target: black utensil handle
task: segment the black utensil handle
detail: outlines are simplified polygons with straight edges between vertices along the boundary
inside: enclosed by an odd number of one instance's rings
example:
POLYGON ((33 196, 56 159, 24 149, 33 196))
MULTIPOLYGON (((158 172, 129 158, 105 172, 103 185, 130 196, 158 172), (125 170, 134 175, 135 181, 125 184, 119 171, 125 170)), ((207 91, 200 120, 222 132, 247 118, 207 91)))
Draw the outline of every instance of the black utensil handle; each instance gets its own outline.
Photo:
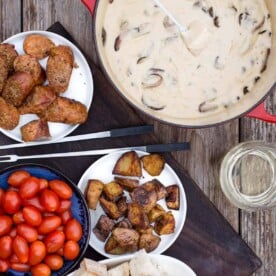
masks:
POLYGON ((154 126, 152 125, 141 125, 143 126, 139 126, 131 127, 114 129, 110 130, 110 137, 116 137, 127 136, 143 134, 152 133, 154 130, 154 126))
POLYGON ((189 142, 186 142, 182 143, 178 143, 166 144, 162 144, 150 145, 146 146, 146 151, 149 152, 169 152, 178 151, 189 150, 190 148, 190 144, 189 142))

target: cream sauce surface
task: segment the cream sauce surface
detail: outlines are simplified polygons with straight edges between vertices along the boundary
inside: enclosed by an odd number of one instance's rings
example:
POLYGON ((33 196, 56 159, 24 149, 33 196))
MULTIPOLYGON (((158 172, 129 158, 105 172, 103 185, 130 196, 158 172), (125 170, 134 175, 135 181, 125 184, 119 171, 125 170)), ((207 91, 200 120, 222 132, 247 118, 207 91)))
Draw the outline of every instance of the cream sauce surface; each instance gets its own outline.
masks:
POLYGON ((123 88, 123 92, 135 102, 141 103, 158 114, 160 118, 164 116, 179 118, 196 118, 220 111, 228 108, 250 94, 252 88, 266 69, 266 65, 270 54, 272 39, 270 15, 263 0, 161 0, 164 6, 170 11, 180 24, 188 27, 188 34, 182 34, 178 28, 156 4, 153 0, 114 0, 107 7, 103 24, 103 47, 111 69, 123 88), (199 41, 203 38, 204 44, 201 50, 195 53, 187 47, 187 35, 191 38, 195 37, 199 41))

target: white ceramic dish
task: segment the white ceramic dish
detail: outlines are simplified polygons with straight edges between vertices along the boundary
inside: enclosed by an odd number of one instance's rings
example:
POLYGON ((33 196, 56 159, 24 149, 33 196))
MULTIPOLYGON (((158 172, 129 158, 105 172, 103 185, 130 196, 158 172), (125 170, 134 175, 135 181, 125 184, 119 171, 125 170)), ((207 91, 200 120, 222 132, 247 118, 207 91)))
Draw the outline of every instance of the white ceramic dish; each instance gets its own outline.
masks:
MULTIPOLYGON (((5 43, 9 43, 14 45, 19 55, 24 54, 23 45, 24 40, 28 35, 33 34, 40 34, 49 38, 57 45, 67 45, 72 49, 74 56, 75 63, 78 65, 78 68, 73 68, 69 86, 66 92, 59 94, 62 96, 70 98, 79 101, 85 105, 89 111, 93 96, 93 80, 91 71, 88 64, 86 60, 78 48, 73 44, 69 41, 63 37, 54 33, 45 31, 29 31, 17 34, 2 42, 5 43)), ((76 129, 79 125, 73 125, 58 123, 49 123, 49 128, 52 140, 56 140, 66 136, 76 129)), ((26 114, 28 115, 21 115, 20 120, 18 126, 14 129, 10 131, 5 130, 0 127, 0 131, 7 136, 17 141, 22 142, 21 136, 20 127, 29 122, 38 118, 36 115, 26 114)), ((46 69, 47 59, 47 57, 39 61, 44 69, 46 69)))
MULTIPOLYGON (((175 232, 172 234, 159 236, 161 237, 161 241, 159 245, 152 253, 155 254, 160 254, 169 248, 175 241, 181 232, 185 221, 187 208, 186 196, 182 184, 180 180, 172 168, 167 164, 166 164, 163 171, 159 176, 155 177, 150 176, 143 168, 143 176, 140 181, 140 183, 144 183, 154 178, 158 179, 162 183, 166 186, 170 185, 175 184, 179 185, 180 191, 180 210, 171 210, 175 218, 176 225, 175 226, 175 232)), ((86 189, 88 180, 91 179, 98 179, 105 183, 111 182, 114 178, 112 171, 116 162, 120 156, 125 152, 123 151, 119 151, 102 157, 92 164, 85 172, 81 178, 78 184, 80 190, 84 193, 86 189)), ((107 254, 104 249, 104 242, 100 241, 93 233, 91 233, 90 240, 90 246, 94 248, 98 252, 102 255, 113 259, 116 255, 107 254)), ((96 211, 90 209, 91 221, 91 229, 94 228, 99 218, 104 212, 100 205, 98 203, 96 211)), ((158 201, 158 203, 168 210, 165 203, 164 199, 158 201)), ((147 155, 148 153, 140 151, 136 151, 139 156, 147 155)), ((124 255, 130 255, 129 253, 124 255)))

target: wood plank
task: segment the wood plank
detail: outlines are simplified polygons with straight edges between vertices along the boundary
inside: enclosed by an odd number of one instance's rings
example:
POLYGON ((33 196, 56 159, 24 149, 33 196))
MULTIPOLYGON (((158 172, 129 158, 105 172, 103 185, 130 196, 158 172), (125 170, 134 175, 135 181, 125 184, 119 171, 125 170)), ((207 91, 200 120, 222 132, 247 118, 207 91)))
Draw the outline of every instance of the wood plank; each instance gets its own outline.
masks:
MULTIPOLYGON (((258 256, 262 259, 263 265, 254 275, 257 276, 274 276, 276 267, 276 208, 273 209, 251 213, 244 211, 241 212, 241 235, 258 256)), ((263 140, 269 142, 274 143, 276 148, 276 124, 270 124, 254 119, 250 119, 246 118, 241 121, 241 141, 258 140, 263 140)), ((272 114, 276 114, 276 86, 265 102, 267 110, 272 114)))

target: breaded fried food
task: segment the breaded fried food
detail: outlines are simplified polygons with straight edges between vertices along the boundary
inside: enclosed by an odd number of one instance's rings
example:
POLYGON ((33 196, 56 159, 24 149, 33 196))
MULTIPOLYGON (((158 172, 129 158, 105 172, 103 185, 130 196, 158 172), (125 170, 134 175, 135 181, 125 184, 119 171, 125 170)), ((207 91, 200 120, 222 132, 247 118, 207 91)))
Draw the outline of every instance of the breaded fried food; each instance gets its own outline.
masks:
POLYGON ((20 55, 15 58, 13 65, 16 72, 25 72, 31 74, 33 78, 36 85, 40 85, 43 84, 46 79, 46 74, 45 72, 36 58, 30 55, 20 55))
POLYGON ((10 76, 7 80, 5 86, 2 93, 2 97, 9 103, 17 107, 21 105, 25 99, 30 93, 35 84, 33 78, 29 73, 23 72, 17 72, 10 76))
POLYGON ((6 81, 8 77, 8 66, 5 58, 1 56, 0 57, 0 96, 1 94, 3 89, 6 81))
POLYGON ((24 141, 27 142, 39 140, 46 139, 51 137, 49 130, 48 124, 46 121, 42 120, 34 120, 24 125, 20 128, 23 142, 24 141))
POLYGON ((50 39, 45 36, 38 34, 32 34, 28 36, 27 36, 23 44, 23 48, 25 52, 26 53, 38 59, 42 59, 48 56, 50 52, 50 50, 56 45, 50 39))
POLYGON ((55 92, 60 93, 62 93, 66 91, 68 87, 72 72, 74 63, 74 58, 73 53, 70 47, 62 45, 57 46, 51 49, 49 58, 47 62, 46 74, 49 82, 49 86, 53 88, 55 92))
POLYGON ((56 122, 70 124, 79 124, 84 123, 87 119, 88 114, 87 109, 85 105, 75 100, 59 96, 47 107, 47 109, 43 112, 39 115, 39 116, 44 119, 51 122, 56 122))
POLYGON ((0 127, 7 130, 11 130, 13 129, 18 125, 19 121, 19 113, 17 109, 12 105, 8 103, 1 97, 0 98, 0 127))
POLYGON ((160 175, 164 168, 165 164, 165 160, 161 155, 157 154, 150 154, 148 155, 144 155, 141 159, 143 166, 144 169, 152 176, 156 176, 160 175))
POLYGON ((55 100, 57 96, 56 94, 50 87, 46 86, 35 86, 32 91, 30 95, 26 98, 22 105, 18 108, 20 114, 39 114, 45 111, 50 104, 55 100))
POLYGON ((17 51, 15 50, 15 46, 12 44, 7 43, 4 43, 0 44, 0 56, 5 58, 6 60, 9 72, 10 73, 14 72, 13 63, 15 59, 18 55, 17 51))
POLYGON ((139 157, 135 151, 129 151, 122 154, 122 155, 118 160, 115 165, 113 170, 112 173, 115 174, 126 176, 132 176, 141 177, 142 175, 142 169, 139 157))

